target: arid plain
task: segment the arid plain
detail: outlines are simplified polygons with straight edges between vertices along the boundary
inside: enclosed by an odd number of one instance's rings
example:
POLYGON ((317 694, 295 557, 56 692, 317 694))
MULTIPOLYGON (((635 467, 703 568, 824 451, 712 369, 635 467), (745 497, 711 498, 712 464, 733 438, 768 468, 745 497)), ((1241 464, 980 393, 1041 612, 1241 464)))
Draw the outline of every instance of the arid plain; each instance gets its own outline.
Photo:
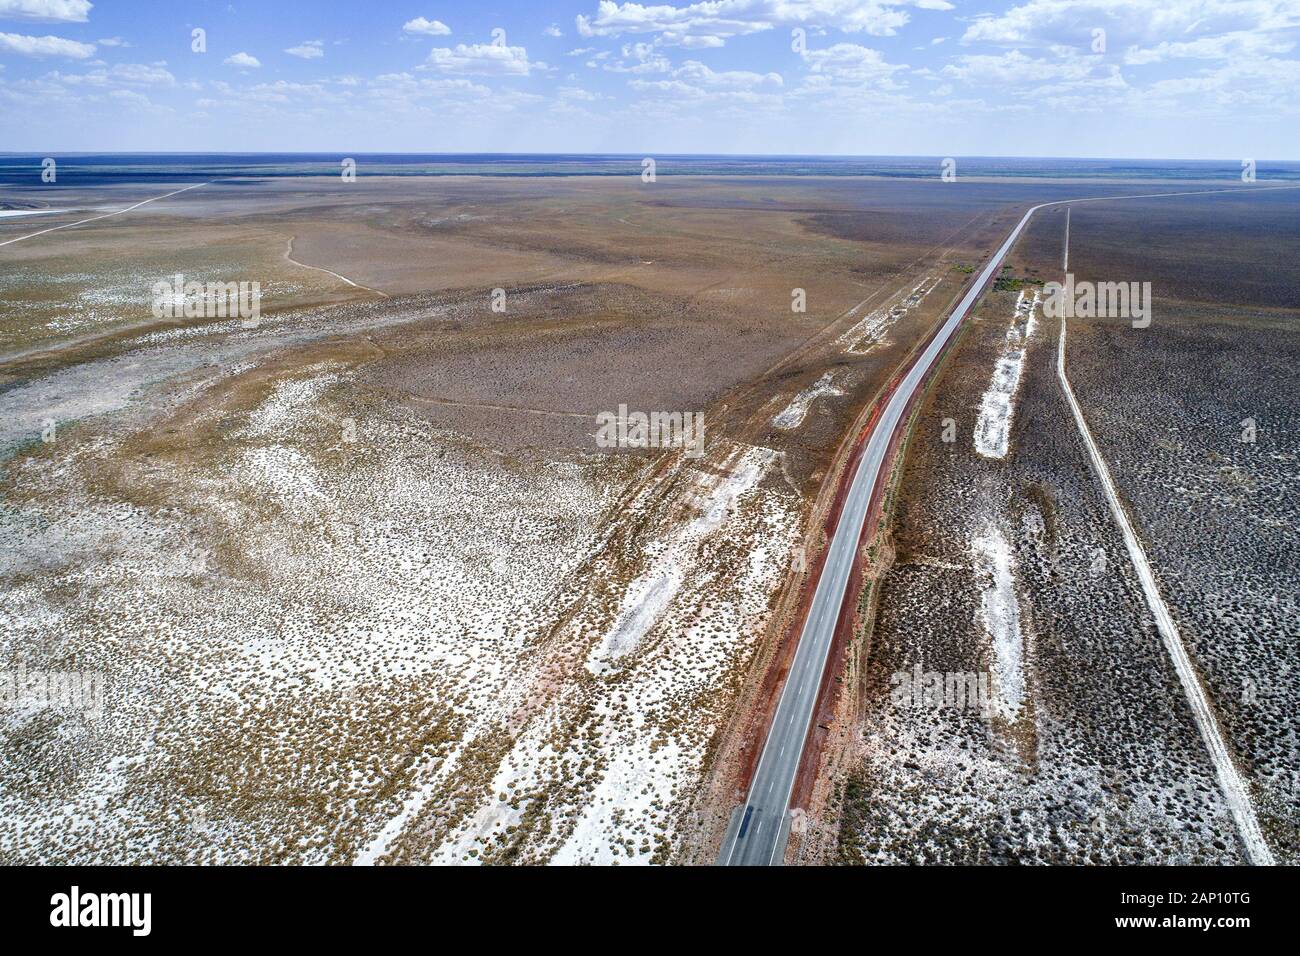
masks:
POLYGON ((859 640, 860 694, 842 698, 836 728, 844 763, 824 768, 819 784, 830 828, 807 842, 809 859, 900 863, 1249 863, 1220 783, 1062 390, 1059 358, 1165 599, 1275 860, 1294 863, 1300 850, 1300 745, 1296 737, 1298 481, 1296 424, 1300 193, 1281 190, 1252 196, 1220 193, 1071 206, 1067 267, 1065 208, 1044 210, 1014 249, 1002 288, 988 293, 916 415, 892 525, 877 544, 890 558, 859 640), (1067 270, 1079 280, 1139 279, 1152 282, 1150 323, 1103 318, 1061 318, 1044 314, 1044 282, 1063 279, 1067 270), (893 674, 989 674, 993 701, 987 713, 894 695, 893 674), (1014 363, 1001 448, 980 430, 1008 359, 1014 363))
MULTIPOLYGON (((744 176, 402 177, 221 179, 122 214, 0 246, 0 654, 32 670, 103 673, 104 713, 91 717, 29 706, 0 717, 0 859, 9 862, 711 862, 752 767, 848 455, 890 381, 1030 204, 1066 198, 1151 192, 1151 184, 744 176), (155 319, 153 284, 180 273, 190 280, 260 282, 259 319, 155 319), (596 417, 620 409, 702 414, 704 450, 600 447, 596 417)), ((823 759, 811 766, 793 861, 1237 861, 1231 823, 1055 386, 1056 325, 1034 310, 1035 289, 1060 271, 1063 214, 1037 218, 918 409, 884 522, 873 542, 856 638, 836 671, 823 759), (890 674, 923 669, 972 673, 1016 665, 1015 706, 989 713, 891 709, 890 674), (1024 348, 1003 457, 980 454, 972 435, 1011 326, 1024 348), (1020 655, 999 660, 981 596, 1000 584, 1002 616, 1014 605, 1020 655)), ((1175 607, 1279 857, 1296 854, 1295 465, 1296 193, 1075 208, 1073 251, 1080 274, 1120 271, 1161 283, 1151 329, 1071 320, 1075 387, 1175 607), (1217 230, 1241 240, 1236 267, 1184 238, 1217 230), (1290 250, 1258 268, 1264 236, 1290 250), (1259 420, 1259 441, 1233 444, 1247 417, 1259 420)), ((0 221, 0 244, 180 188, 150 183, 20 195, 67 211, 0 221)))

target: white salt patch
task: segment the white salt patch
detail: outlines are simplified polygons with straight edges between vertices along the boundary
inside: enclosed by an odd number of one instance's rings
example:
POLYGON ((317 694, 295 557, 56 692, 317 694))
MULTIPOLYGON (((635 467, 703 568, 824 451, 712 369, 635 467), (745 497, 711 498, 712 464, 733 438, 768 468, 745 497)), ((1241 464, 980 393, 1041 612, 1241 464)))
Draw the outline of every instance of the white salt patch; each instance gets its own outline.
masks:
POLYGON ((674 598, 684 581, 684 570, 700 540, 720 527, 734 511, 738 497, 754 488, 774 457, 772 450, 754 448, 743 455, 729 475, 715 486, 701 504, 702 512, 663 551, 650 570, 636 579, 629 588, 614 624, 587 662, 588 671, 598 674, 602 672, 604 659, 619 657, 636 648, 674 598))
POLYGON ((1000 459, 1005 457, 1009 448, 1009 435, 1014 413, 1014 401, 1021 375, 1029 340, 1035 327, 1034 312, 1041 299, 1036 291, 1031 301, 1026 299, 1023 290, 1018 297, 1012 324, 1007 334, 1003 352, 995 364, 989 388, 984 393, 974 433, 974 442, 977 452, 984 457, 1000 459))
POLYGON ((339 380, 338 374, 319 374, 308 379, 289 379, 277 384, 268 398, 249 416, 247 428, 240 433, 240 437, 265 437, 284 434, 293 430, 305 411, 319 401, 325 390, 339 380))
POLYGON ((839 396, 845 393, 831 384, 832 373, 827 372, 813 385, 802 391, 791 401, 789 405, 774 417, 772 422, 775 427, 785 430, 793 429, 802 424, 813 401, 820 396, 839 396))
POLYGON ((653 734, 641 733, 612 752, 610 767, 596 786, 591 799, 568 838, 551 859, 552 865, 611 865, 624 860, 645 865, 652 858, 648 852, 637 852, 631 857, 617 853, 609 838, 609 834, 618 832, 622 818, 643 819, 649 817, 654 806, 671 806, 677 798, 676 768, 688 766, 687 755, 675 740, 655 748, 653 734))
MULTIPOLYGON (((507 839, 506 830, 531 808, 548 816, 551 827, 523 839, 524 858, 568 863, 649 863, 661 847, 678 844, 682 827, 693 827, 685 809, 700 783, 714 735, 730 713, 724 680, 762 632, 771 610, 766 600, 786 571, 786 558, 799 530, 797 503, 780 491, 758 487, 775 454, 767 449, 737 448, 716 471, 703 469, 698 480, 698 514, 673 530, 643 539, 647 574, 626 591, 622 611, 614 621, 581 601, 557 642, 599 633, 588 668, 620 668, 620 681, 580 681, 547 690, 547 700, 515 738, 492 783, 471 813, 459 820, 432 853, 432 863, 466 863, 492 859, 507 839), (656 615, 633 612, 637 604, 661 604, 654 583, 672 570, 674 554, 682 579, 656 615), (625 635, 641 635, 622 656, 601 658, 601 651, 620 620, 630 623, 625 635), (739 554, 728 541, 764 542, 739 554), (545 806, 534 806, 538 794, 547 794, 545 806)), ((653 484, 638 499, 642 508, 661 485, 653 484)))
POLYGON ((991 526, 986 532, 972 541, 976 575, 982 586, 980 617, 984 632, 990 641, 993 653, 993 681, 996 705, 1003 716, 1013 719, 1019 714, 1025 695, 1023 647, 1013 565, 1010 546, 1000 530, 991 526))
POLYGON ((853 354, 867 354, 872 348, 885 342, 885 333, 892 325, 914 308, 939 284, 939 280, 927 276, 902 300, 890 308, 883 308, 871 313, 847 331, 836 342, 844 350, 853 354))

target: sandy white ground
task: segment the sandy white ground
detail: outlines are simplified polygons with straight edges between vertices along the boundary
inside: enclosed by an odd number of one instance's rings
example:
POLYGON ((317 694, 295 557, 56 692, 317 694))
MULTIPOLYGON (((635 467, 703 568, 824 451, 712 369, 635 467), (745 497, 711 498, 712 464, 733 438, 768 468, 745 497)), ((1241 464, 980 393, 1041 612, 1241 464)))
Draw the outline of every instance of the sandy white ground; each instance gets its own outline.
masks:
MULTIPOLYGON (((0 731, 17 756, 0 770, 0 859, 29 861, 353 862, 482 860, 507 827, 522 824, 514 850, 526 859, 646 862, 673 843, 705 771, 711 737, 721 726, 795 539, 799 509, 769 449, 720 445, 702 462, 679 457, 655 480, 651 460, 599 454, 575 462, 500 456, 385 403, 355 406, 346 367, 323 363, 280 378, 248 412, 222 419, 224 438, 210 460, 151 459, 127 481, 152 503, 129 503, 91 488, 128 433, 106 428, 92 441, 61 431, 57 453, 20 464, 19 484, 42 487, 41 504, 0 513, 1 653, 58 644, 60 657, 106 674, 108 707, 99 721, 59 712, 6 712, 0 731)), ((143 384, 168 371, 231 377, 257 369, 257 353, 235 350, 225 368, 203 363, 195 335, 160 340, 133 365, 86 367, 86 374, 121 371, 121 390, 77 386, 74 375, 41 386, 69 417, 99 411, 102 424, 156 405, 143 384)), ((39 420, 16 423, 13 439, 29 440, 39 420)))
POLYGON ((991 525, 971 542, 977 580, 981 583, 980 623, 991 648, 993 685, 997 707, 1003 717, 1013 721, 1019 716, 1025 695, 1024 648, 1011 547, 1000 529, 991 525))
POLYGON ((893 305, 873 311, 840 336, 837 343, 843 350, 852 354, 866 354, 876 347, 885 343, 886 333, 895 323, 918 305, 942 281, 928 276, 923 279, 904 297, 893 305))
POLYGON ((1040 302, 1038 291, 1028 300, 1022 290, 1018 296, 1011 325, 1007 334, 1003 350, 996 362, 989 387, 983 395, 974 434, 975 447, 979 454, 992 458, 1004 458, 1008 452, 1010 432, 1015 410, 1015 400, 1027 351, 1035 328, 1034 313, 1040 302))
POLYGON ((840 396, 845 393, 832 383, 833 373, 827 372, 820 377, 817 382, 797 394, 786 407, 773 418, 772 425, 783 430, 792 430, 802 425, 814 400, 823 396, 840 396))

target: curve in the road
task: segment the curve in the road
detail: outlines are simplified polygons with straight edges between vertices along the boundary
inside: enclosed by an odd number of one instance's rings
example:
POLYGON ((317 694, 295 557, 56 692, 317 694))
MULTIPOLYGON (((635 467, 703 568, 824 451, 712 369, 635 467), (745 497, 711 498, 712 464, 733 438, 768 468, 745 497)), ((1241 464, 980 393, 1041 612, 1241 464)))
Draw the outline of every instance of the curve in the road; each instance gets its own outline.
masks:
POLYGON ((883 471, 894 434, 904 420, 904 414, 963 319, 977 301, 1033 215, 1043 208, 1089 202, 1300 188, 1287 186, 1196 190, 1059 200, 1035 205, 1027 211, 976 278, 962 299, 896 388, 872 430, 856 468, 815 589, 813 599, 744 805, 733 814, 717 861, 723 865, 769 865, 782 862, 789 829, 786 813, 810 728, 860 538, 874 492, 883 471))

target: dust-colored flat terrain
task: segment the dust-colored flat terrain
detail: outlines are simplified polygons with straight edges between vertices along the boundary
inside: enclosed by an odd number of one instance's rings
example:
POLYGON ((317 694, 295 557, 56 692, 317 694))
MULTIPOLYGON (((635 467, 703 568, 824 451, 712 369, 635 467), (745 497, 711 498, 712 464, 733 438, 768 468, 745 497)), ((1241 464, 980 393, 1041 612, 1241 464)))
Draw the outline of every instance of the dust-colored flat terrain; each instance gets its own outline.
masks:
MULTIPOLYGON (((3 655, 31 670, 102 672, 108 692, 102 717, 33 706, 5 713, 0 854, 12 861, 647 861, 697 857, 712 804, 703 798, 743 690, 771 652, 770 628, 823 475, 846 427, 965 282, 955 263, 977 260, 1022 205, 1018 188, 980 188, 918 221, 903 190, 937 196, 937 186, 786 180, 380 179, 348 184, 290 180, 213 183, 130 213, 5 246, 3 392, 3 655), (197 281, 260 281, 262 316, 254 328, 232 318, 154 319, 151 285, 178 272, 197 281), (597 446, 596 415, 620 408, 703 413, 705 453, 597 446), (879 232, 846 231, 839 219, 867 208, 879 232)), ((166 185, 68 198, 78 217, 169 190, 166 185)), ((1 240, 33 230, 10 221, 1 240)))
MULTIPOLYGON (((102 715, 28 703, 0 714, 0 859, 10 862, 711 862, 771 700, 766 699, 851 439, 886 383, 1031 203, 1146 190, 1151 186, 762 176, 361 177, 353 184, 325 178, 226 178, 114 217, 0 247, 0 659, 28 670, 103 674, 102 715), (178 274, 200 282, 260 282, 260 318, 154 318, 152 285, 178 274), (598 416, 619 410, 702 414, 703 449, 601 446, 598 416)), ((918 415, 864 609, 874 609, 847 662, 834 739, 795 858, 852 861, 1237 861, 1239 853, 1211 771, 1054 383, 1054 324, 1021 306, 1060 261, 1061 221, 1046 215, 1024 236, 1002 289, 989 294, 918 415), (993 716, 891 706, 891 673, 921 669, 997 671, 993 716), (983 404, 997 361, 1022 361, 1002 459, 976 450, 983 404)), ((1207 242, 1184 260, 1194 281, 1141 334, 1095 321, 1070 330, 1077 389, 1144 533, 1280 854, 1294 846, 1293 607, 1294 393, 1292 267, 1228 269, 1207 242), (1251 449, 1232 444, 1236 423, 1253 411, 1262 436, 1251 449), (1249 707, 1226 702, 1246 678, 1260 690, 1249 707), (1239 273, 1239 296, 1210 294, 1239 273)), ((0 222, 0 242, 123 207, 186 185, 162 181, 6 196, 62 211, 0 222)), ((1132 279, 1178 274, 1162 251, 1209 227, 1142 214, 1132 279)), ((1074 212, 1079 272, 1111 266, 1118 208, 1074 212)), ((1264 204, 1269 242, 1287 241, 1292 204, 1264 204)))

